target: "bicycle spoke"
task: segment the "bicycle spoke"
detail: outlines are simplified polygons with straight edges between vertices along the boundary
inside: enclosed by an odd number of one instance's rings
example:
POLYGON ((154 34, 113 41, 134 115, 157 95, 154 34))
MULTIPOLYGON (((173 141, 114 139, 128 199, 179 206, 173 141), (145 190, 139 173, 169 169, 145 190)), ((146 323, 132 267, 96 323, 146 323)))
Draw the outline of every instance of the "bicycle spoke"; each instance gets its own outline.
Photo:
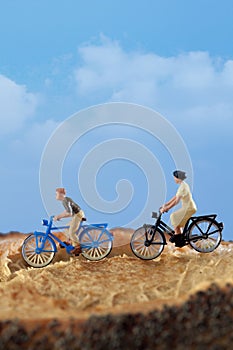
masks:
POLYGON ((107 230, 99 227, 92 227, 90 226, 80 234, 79 240, 80 240, 81 247, 83 247, 82 255, 86 257, 87 259, 92 260, 98 260, 102 259, 107 256, 110 252, 112 248, 112 242, 110 234, 107 230))
POLYGON ((202 230, 200 226, 199 228, 199 226, 195 224, 195 228, 199 231, 201 235, 203 235, 203 231, 202 230))
POLYGON ((192 247, 199 252, 201 252, 206 253, 211 252, 217 248, 221 241, 221 232, 217 224, 210 219, 206 218, 208 219, 202 219, 196 222, 195 221, 195 225, 191 225, 189 230, 188 235, 189 242, 192 247))
POLYGON ((159 256, 162 252, 164 248, 164 241, 162 236, 159 232, 155 232, 154 239, 149 246, 146 246, 145 242, 147 241, 147 237, 152 235, 153 233, 153 229, 147 225, 145 230, 145 227, 142 227, 136 230, 133 235, 131 239, 130 245, 133 252, 139 258, 148 260, 153 259, 159 256))
POLYGON ((216 230, 209 233, 208 232, 208 236, 210 236, 214 234, 219 232, 219 229, 216 229, 216 230))
POLYGON ((53 260, 55 253, 53 245, 51 238, 47 237, 45 242, 45 236, 42 232, 42 234, 31 235, 26 238, 22 246, 22 255, 27 264, 33 267, 43 267, 47 265, 53 260), (44 248, 40 253, 36 253, 36 249, 40 248, 44 244, 44 248))
POLYGON ((98 241, 99 244, 102 245, 105 243, 107 243, 112 240, 108 238, 109 239, 101 240, 103 241, 98 241))
POLYGON ((31 260, 31 262, 35 262, 36 260, 37 254, 34 254, 30 256, 29 260, 31 260))

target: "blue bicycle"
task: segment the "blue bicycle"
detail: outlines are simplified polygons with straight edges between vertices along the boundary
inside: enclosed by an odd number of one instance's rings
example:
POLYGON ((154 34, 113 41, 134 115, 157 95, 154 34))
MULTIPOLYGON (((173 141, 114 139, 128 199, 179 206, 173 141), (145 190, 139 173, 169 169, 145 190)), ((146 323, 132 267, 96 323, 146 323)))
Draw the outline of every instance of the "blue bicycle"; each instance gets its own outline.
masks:
MULTIPOLYGON (((25 239, 22 246, 22 256, 27 264, 33 267, 44 267, 51 263, 57 251, 57 246, 56 241, 61 245, 59 246, 65 248, 69 255, 74 248, 74 246, 62 241, 51 232, 55 230, 63 230, 69 228, 68 226, 57 227, 53 226, 53 216, 51 216, 49 221, 44 219, 42 221, 42 225, 47 226, 46 232, 42 232, 36 231, 25 239)), ((111 252, 113 243, 113 236, 107 229, 108 223, 94 224, 89 224, 85 223, 86 219, 83 219, 80 224, 79 228, 76 233, 81 247, 81 253, 85 258, 93 261, 97 261, 103 259, 111 252)))

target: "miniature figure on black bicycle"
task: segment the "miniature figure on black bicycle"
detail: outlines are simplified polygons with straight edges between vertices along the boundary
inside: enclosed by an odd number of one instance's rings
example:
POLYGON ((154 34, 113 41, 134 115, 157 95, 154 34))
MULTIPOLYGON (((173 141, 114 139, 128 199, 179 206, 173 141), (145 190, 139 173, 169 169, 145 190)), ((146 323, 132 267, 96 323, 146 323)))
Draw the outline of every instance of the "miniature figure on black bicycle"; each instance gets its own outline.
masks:
POLYGON ((192 248, 199 252, 206 253, 211 252, 219 246, 222 238, 223 223, 216 221, 217 214, 198 216, 196 217, 192 216, 196 211, 196 206, 194 202, 188 185, 183 181, 186 177, 184 172, 176 170, 173 174, 175 180, 180 186, 176 195, 169 201, 161 207, 158 214, 153 212, 152 217, 156 219, 155 225, 150 225, 146 224, 136 230, 132 236, 130 245, 133 252, 138 258, 149 260, 158 257, 162 252, 166 243, 167 245, 165 234, 170 236, 170 241, 180 248, 186 245, 190 244, 192 248), (175 229, 170 228, 166 223, 161 220, 162 214, 174 206, 179 203, 180 199, 182 202, 182 207, 171 215, 171 221, 175 229))
POLYGON ((171 214, 170 219, 175 232, 174 236, 171 237, 170 240, 173 244, 174 242, 176 246, 181 247, 185 245, 183 235, 181 231, 184 227, 186 223, 192 215, 196 213, 197 209, 196 205, 194 201, 188 184, 185 182, 186 176, 185 172, 179 170, 173 171, 174 180, 179 187, 175 196, 161 207, 160 210, 161 213, 167 212, 181 201, 182 203, 182 207, 176 211, 171 214))

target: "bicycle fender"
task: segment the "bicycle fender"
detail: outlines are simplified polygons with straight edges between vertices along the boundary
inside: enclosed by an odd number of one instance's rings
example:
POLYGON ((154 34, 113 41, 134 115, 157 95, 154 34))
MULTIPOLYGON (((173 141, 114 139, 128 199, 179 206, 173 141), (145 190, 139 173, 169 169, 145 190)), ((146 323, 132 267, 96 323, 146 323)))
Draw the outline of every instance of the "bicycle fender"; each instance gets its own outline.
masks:
POLYGON ((105 228, 108 226, 108 223, 99 223, 95 224, 90 224, 89 227, 105 228))
POLYGON ((103 231, 103 232, 107 232, 109 239, 113 241, 114 239, 114 237, 112 233, 106 229, 104 230, 103 231))
POLYGON ((220 231, 222 231, 224 227, 224 226, 223 222, 219 222, 215 220, 212 222, 214 223, 219 227, 220 231))
POLYGON ((112 233, 105 228, 103 227, 98 227, 103 230, 102 231, 101 233, 102 233, 106 232, 108 236, 109 240, 113 241, 114 239, 114 237, 112 233))

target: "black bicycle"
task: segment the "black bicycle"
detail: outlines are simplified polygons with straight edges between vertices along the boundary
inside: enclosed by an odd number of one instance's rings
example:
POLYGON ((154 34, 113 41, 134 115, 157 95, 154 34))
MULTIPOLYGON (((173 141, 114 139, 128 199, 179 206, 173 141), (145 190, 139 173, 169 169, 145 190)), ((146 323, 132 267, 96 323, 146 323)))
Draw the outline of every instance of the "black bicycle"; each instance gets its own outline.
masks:
MULTIPOLYGON (((216 222, 217 214, 208 215, 192 217, 188 220, 183 230, 181 247, 189 244, 195 250, 202 253, 208 253, 214 251, 219 245, 222 239, 223 222, 216 222)), ((146 224, 139 228, 133 233, 130 244, 132 250, 135 255, 140 258, 146 260, 154 259, 160 255, 167 244, 166 240, 165 233, 174 238, 175 231, 161 220, 162 212, 157 213, 153 212, 152 217, 156 219, 155 224, 153 225, 146 224)))

